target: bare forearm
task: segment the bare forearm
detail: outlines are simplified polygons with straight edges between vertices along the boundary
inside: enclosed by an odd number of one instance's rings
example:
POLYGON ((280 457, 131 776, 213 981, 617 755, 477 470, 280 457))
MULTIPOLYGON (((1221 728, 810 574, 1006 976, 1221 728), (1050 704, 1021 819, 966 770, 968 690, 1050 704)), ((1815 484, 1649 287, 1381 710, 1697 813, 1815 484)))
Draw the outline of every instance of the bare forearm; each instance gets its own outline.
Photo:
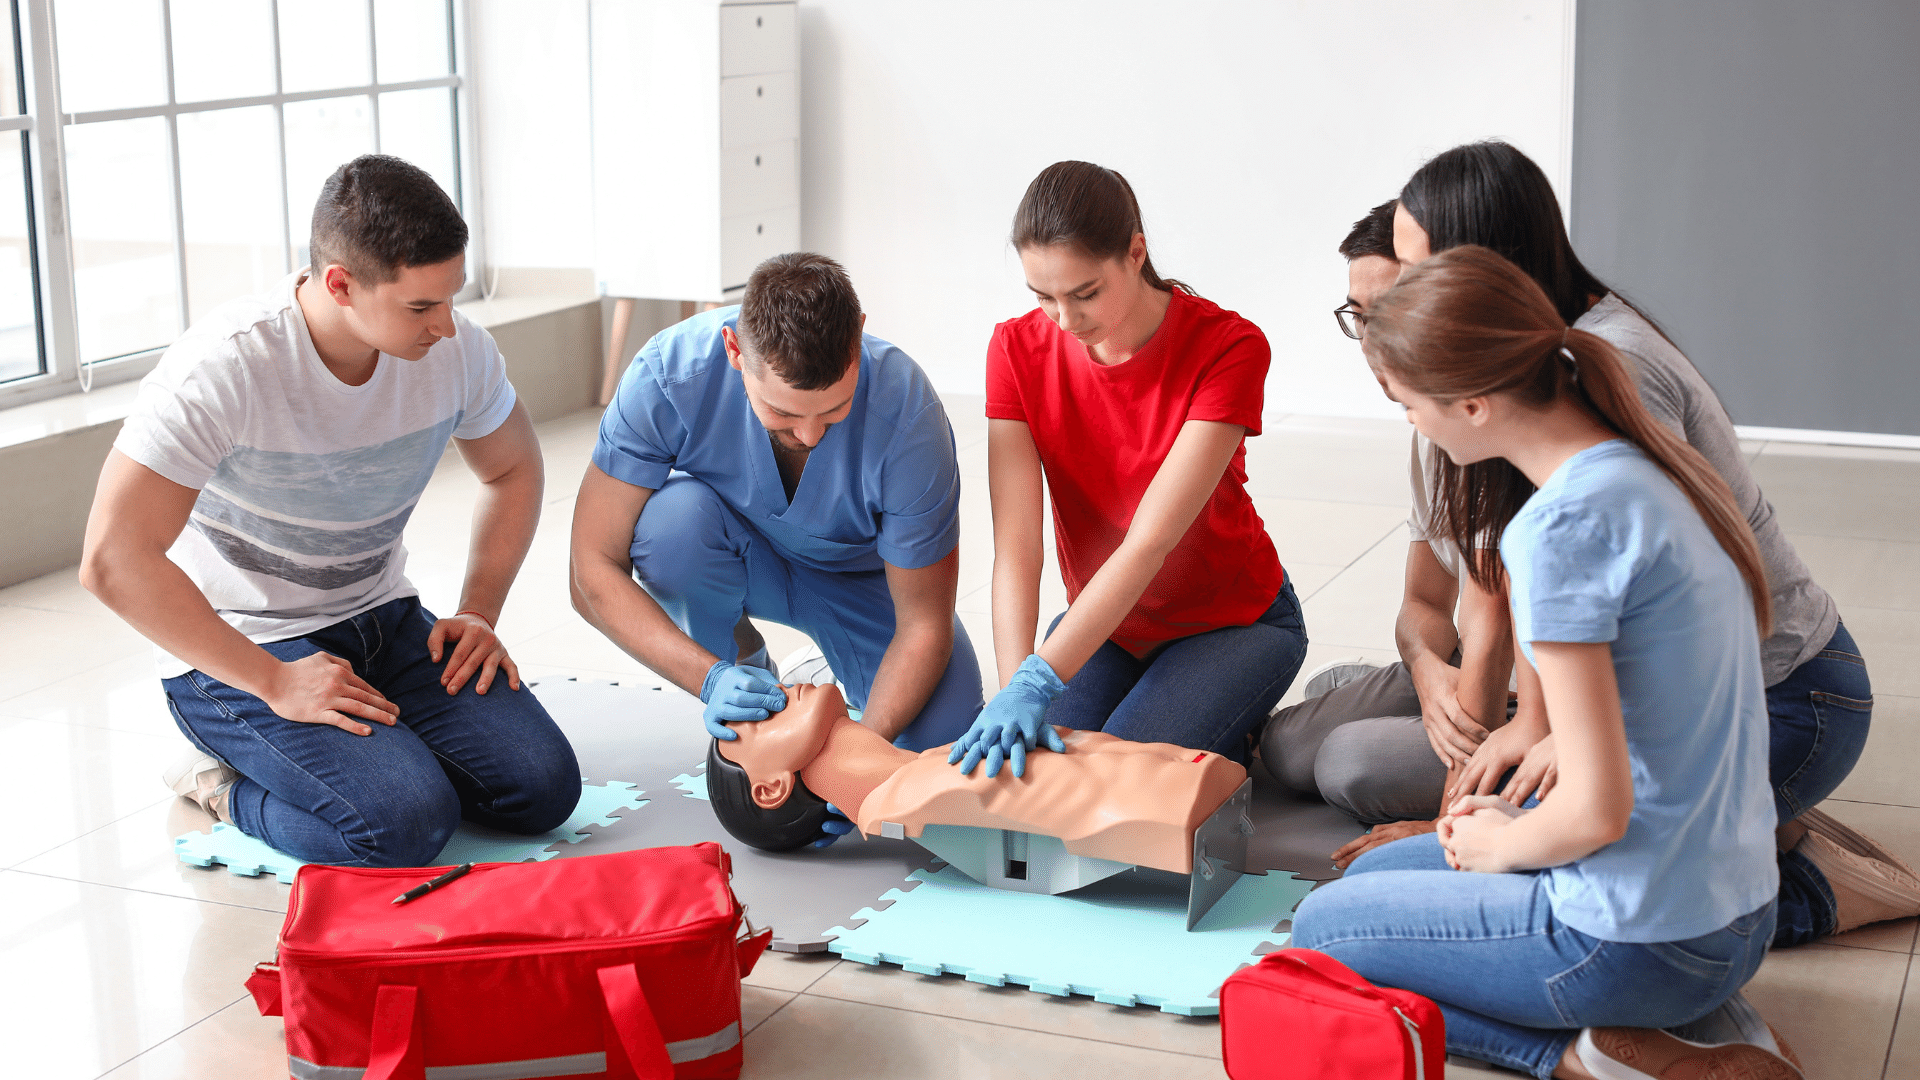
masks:
POLYGON ((1038 596, 1043 562, 1037 558, 1014 558, 997 556, 994 565, 991 605, 993 624, 993 642, 999 687, 1004 687, 1027 656, 1033 653, 1038 630, 1039 604, 1038 596))
POLYGON ((160 553, 107 552, 89 556, 82 569, 83 582, 92 593, 145 637, 185 663, 226 684, 263 698, 280 662, 221 619, 199 589, 177 565, 160 553))
POLYGON ((1087 584, 1051 637, 1037 650, 1063 681, 1069 681, 1111 635, 1129 613, 1165 562, 1166 550, 1135 542, 1131 537, 1121 545, 1087 584))
POLYGON ((1619 838, 1604 822, 1605 815, 1594 812, 1574 798, 1555 791, 1555 797, 1516 819, 1500 831, 1497 847, 1497 860, 1510 871, 1532 870, 1560 866, 1586 857, 1619 838))
POLYGON ((474 510, 468 565, 458 609, 476 611, 497 627, 504 602, 530 548, 539 521, 544 482, 538 461, 530 467, 519 468, 495 481, 483 485, 474 510))
POLYGON ((653 671, 696 696, 701 692, 707 672, 720 659, 691 639, 632 577, 630 567, 608 564, 575 556, 572 578, 573 605, 584 618, 629 655, 653 671))
POLYGON ((934 692, 950 663, 954 641, 951 621, 942 626, 931 624, 898 630, 884 653, 861 719, 862 723, 890 741, 916 719, 934 692))
POLYGON ((1404 663, 1417 674, 1424 668, 1432 664, 1450 665, 1452 655, 1461 642, 1450 613, 1432 604, 1413 599, 1403 601, 1395 626, 1396 646, 1404 663))

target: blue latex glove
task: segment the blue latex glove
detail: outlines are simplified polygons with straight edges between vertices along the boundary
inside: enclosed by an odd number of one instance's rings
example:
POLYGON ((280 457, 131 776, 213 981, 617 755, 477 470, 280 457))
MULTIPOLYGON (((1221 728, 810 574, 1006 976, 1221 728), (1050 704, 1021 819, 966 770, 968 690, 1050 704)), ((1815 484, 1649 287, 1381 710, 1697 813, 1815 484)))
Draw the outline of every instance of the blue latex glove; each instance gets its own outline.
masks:
POLYGON ((764 669, 719 661, 710 669, 703 683, 701 700, 707 704, 703 716, 705 728, 714 738, 724 741, 735 741, 739 735, 725 726, 727 722, 760 721, 785 708, 787 699, 775 676, 764 669))
POLYGON ((1021 664, 1006 687, 997 693, 962 737, 953 744, 948 763, 959 763, 962 774, 968 774, 984 759, 988 778, 996 777, 1004 761, 1011 761, 1014 777, 1023 777, 1027 752, 1040 745, 1059 753, 1066 749, 1057 731, 1043 720, 1047 707, 1066 687, 1048 663, 1034 653, 1021 664))
POLYGON ((813 849, 822 849, 830 846, 843 836, 855 831, 856 827, 840 810, 831 803, 827 803, 826 808, 832 816, 822 823, 823 836, 810 844, 813 849))

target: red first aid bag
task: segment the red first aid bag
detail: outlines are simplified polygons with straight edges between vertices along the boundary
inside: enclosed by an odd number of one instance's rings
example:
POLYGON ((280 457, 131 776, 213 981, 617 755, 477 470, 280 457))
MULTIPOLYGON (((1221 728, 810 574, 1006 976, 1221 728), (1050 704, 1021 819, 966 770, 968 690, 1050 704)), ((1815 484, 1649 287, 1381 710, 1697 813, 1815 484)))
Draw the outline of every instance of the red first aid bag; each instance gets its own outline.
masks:
POLYGON ((441 874, 446 868, 380 869, 304 866, 293 887, 276 965, 262 963, 248 983, 263 1014, 284 1015, 290 1074, 295 1080, 464 1078, 594 1076, 632 1080, 734 1078, 741 1068, 740 981, 767 945, 772 931, 743 938, 744 911, 729 886, 730 860, 718 844, 705 843, 534 863, 489 863, 415 900, 395 906, 394 897, 441 874))
POLYGON ((1443 1016, 1433 1001, 1408 991, 1374 986, 1332 957, 1310 949, 1283 949, 1266 954, 1259 964, 1240 970, 1226 980, 1219 994, 1224 1066, 1231 1080, 1443 1080, 1446 1054, 1443 1016))

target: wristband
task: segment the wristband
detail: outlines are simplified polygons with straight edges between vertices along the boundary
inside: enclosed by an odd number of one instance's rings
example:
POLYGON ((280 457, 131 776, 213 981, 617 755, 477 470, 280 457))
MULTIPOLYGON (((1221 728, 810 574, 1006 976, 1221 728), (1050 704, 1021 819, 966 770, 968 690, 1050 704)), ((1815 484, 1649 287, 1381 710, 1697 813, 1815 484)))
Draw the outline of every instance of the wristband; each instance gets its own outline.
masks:
POLYGON ((482 613, 472 609, 463 609, 456 612, 454 617, 459 617, 460 615, 471 614, 482 619, 489 627, 489 629, 494 629, 494 623, 482 613))

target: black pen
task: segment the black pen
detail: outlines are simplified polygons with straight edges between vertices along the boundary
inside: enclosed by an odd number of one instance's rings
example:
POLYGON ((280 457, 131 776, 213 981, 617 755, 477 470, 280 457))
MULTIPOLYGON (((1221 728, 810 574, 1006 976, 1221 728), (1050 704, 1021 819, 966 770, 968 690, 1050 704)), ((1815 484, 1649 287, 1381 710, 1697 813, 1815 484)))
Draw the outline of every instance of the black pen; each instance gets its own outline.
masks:
POLYGON ((465 863, 432 880, 417 886, 396 897, 391 903, 396 905, 405 904, 420 897, 465 875, 473 869, 474 863, 465 863))

